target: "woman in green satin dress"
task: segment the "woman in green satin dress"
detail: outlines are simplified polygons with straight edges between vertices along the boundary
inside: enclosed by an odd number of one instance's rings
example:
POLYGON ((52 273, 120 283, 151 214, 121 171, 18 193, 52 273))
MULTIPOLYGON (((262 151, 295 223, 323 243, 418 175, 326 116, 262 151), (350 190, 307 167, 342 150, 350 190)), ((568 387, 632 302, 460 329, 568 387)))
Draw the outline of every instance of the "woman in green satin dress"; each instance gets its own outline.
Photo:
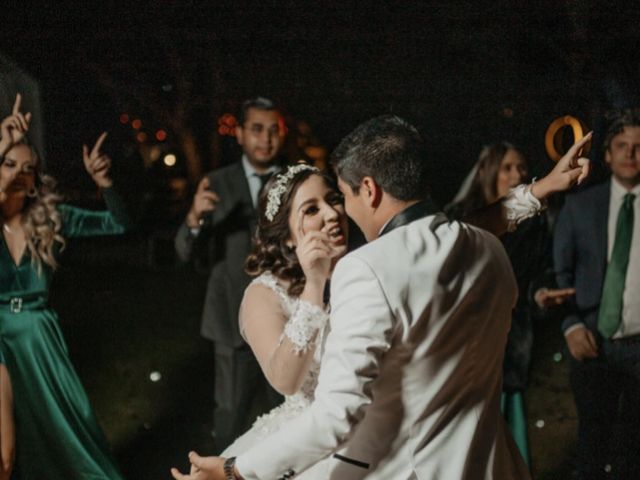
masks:
POLYGON ((29 117, 19 113, 19 97, 13 115, 2 121, 0 147, 0 206, 2 229, 0 241, 0 413, 0 449, 2 453, 2 479, 10 478, 14 444, 17 452, 16 470, 22 480, 69 480, 73 479, 122 480, 80 381, 71 363, 56 314, 48 305, 48 292, 58 253, 64 245, 64 238, 123 233, 128 222, 122 203, 112 188, 112 182, 109 176, 110 160, 99 151, 107 133, 103 133, 90 153, 84 146, 84 161, 86 169, 102 192, 109 211, 98 212, 83 210, 59 203, 61 197, 55 192, 53 180, 38 171, 38 160, 32 148, 21 142, 28 127, 29 117))

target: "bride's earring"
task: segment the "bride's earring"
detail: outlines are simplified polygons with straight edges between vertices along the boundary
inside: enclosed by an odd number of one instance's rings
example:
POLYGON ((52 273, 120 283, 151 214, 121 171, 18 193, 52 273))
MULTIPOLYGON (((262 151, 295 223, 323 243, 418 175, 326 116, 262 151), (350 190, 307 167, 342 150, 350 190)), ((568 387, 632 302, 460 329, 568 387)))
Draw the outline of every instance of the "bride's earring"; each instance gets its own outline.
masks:
POLYGON ((35 187, 31 187, 33 188, 27 192, 27 196, 30 198, 34 198, 37 197, 37 190, 35 187))

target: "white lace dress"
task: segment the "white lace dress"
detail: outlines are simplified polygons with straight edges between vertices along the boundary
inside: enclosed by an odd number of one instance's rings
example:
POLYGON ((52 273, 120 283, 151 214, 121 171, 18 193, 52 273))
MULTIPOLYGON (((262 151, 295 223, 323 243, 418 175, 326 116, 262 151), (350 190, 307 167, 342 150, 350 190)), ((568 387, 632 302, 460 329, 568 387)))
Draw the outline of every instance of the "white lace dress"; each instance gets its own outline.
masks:
MULTIPOLYGON (((315 351, 310 365, 299 390, 292 395, 286 395, 284 403, 265 414, 257 418, 252 427, 235 441, 220 455, 226 458, 239 455, 253 446, 270 434, 278 430, 283 424, 296 417, 312 404, 318 379, 323 341, 326 336, 328 328, 328 313, 321 309, 297 298, 289 296, 284 288, 278 283, 276 278, 269 272, 265 273, 253 280, 252 284, 262 284, 275 292, 280 300, 281 306, 288 318, 281 338, 287 337, 295 346, 295 350, 302 352, 315 347, 315 351)), ((320 463, 294 478, 308 480, 326 478, 326 468, 320 463)))

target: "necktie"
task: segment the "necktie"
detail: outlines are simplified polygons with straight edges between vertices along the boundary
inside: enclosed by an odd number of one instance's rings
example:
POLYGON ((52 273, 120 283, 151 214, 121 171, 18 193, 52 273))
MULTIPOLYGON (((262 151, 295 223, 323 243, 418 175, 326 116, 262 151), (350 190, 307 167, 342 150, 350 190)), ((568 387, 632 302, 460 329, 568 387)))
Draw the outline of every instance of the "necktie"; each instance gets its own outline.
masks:
POLYGON ((262 174, 256 174, 256 175, 260 180, 261 184, 260 189, 261 192, 266 183, 271 177, 272 176, 272 172, 268 172, 270 173, 262 174))
POLYGON ((623 295, 632 239, 634 219, 634 208, 633 203, 635 195, 630 193, 625 195, 617 217, 614 245, 610 261, 607 267, 598 317, 598 329, 605 338, 610 338, 618 329, 621 321, 623 302, 623 295))
POLYGON ((271 177, 273 173, 269 172, 265 174, 261 174, 255 173, 254 174, 260 181, 260 187, 257 194, 256 199, 256 204, 259 203, 259 200, 265 185, 267 182, 271 177))

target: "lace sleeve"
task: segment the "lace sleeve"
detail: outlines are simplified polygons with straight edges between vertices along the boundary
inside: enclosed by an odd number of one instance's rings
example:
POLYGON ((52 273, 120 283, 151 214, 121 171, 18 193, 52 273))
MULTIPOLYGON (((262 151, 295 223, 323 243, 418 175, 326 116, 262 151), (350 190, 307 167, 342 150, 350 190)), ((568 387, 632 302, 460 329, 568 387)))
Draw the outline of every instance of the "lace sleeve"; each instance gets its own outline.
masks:
POLYGON ((507 227, 508 231, 514 231, 519 223, 540 213, 544 208, 543 204, 531 193, 530 185, 521 184, 510 190, 506 197, 502 201, 508 226, 507 227))
POLYGON ((284 395, 290 395, 298 391, 311 364, 315 350, 315 340, 319 329, 326 323, 328 315, 319 308, 305 302, 300 302, 289 297, 283 299, 284 291, 264 282, 250 284, 246 291, 240 310, 240 327, 247 342, 252 349, 267 379, 274 388, 284 395))
POLYGON ((327 323, 329 316, 327 312, 318 306, 302 300, 299 300, 289 320, 286 324, 281 338, 281 342, 286 337, 293 345, 293 349, 295 353, 305 353, 313 346, 314 340, 317 334, 327 323))

